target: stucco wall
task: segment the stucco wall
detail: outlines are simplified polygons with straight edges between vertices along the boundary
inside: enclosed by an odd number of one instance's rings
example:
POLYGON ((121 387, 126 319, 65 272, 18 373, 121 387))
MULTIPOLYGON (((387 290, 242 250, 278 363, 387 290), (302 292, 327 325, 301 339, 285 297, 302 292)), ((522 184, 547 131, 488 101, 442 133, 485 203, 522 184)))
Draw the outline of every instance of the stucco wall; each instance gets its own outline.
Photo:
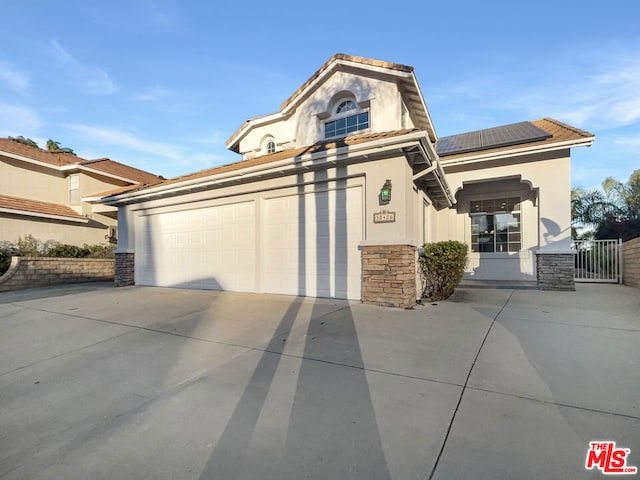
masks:
POLYGON ((413 128, 409 117, 402 118, 402 99, 396 83, 381 75, 371 78, 342 71, 337 72, 309 96, 299 108, 288 118, 253 128, 241 141, 239 147, 240 153, 248 153, 248 156, 267 153, 262 151, 256 152, 261 146, 266 135, 273 136, 280 149, 311 145, 323 139, 323 123, 327 120, 317 115, 331 110, 334 101, 347 91, 353 94, 357 103, 368 102, 370 131, 377 132, 391 131, 406 128, 413 128))
POLYGON ((5 195, 55 203, 66 203, 68 188, 64 173, 51 168, 47 168, 0 156, 0 192, 5 195))
POLYGON ((155 213, 212 206, 244 201, 261 201, 265 198, 279 194, 300 193, 301 184, 306 184, 303 191, 314 191, 313 183, 349 178, 348 185, 360 185, 364 187, 363 240, 393 244, 418 245, 421 241, 419 229, 415 225, 415 213, 418 198, 421 194, 415 191, 410 180, 412 171, 403 155, 392 158, 340 166, 314 172, 309 172, 266 180, 249 184, 237 185, 143 202, 119 208, 119 228, 118 253, 135 252, 135 231, 133 227, 136 216, 151 211, 155 213), (378 197, 380 190, 387 179, 392 181, 392 200, 388 205, 380 206, 378 197), (384 209, 396 212, 396 223, 374 223, 373 214, 384 209))
POLYGON ((638 238, 622 243, 622 249, 623 275, 623 284, 633 287, 640 288, 640 238, 638 238))
MULTIPOLYGON (((30 234, 42 242, 51 240, 63 243, 81 246, 85 244, 98 244, 107 242, 104 235, 108 235, 108 225, 101 222, 93 221, 86 223, 65 222, 48 219, 39 220, 34 217, 25 217, 12 215, 0 214, 0 241, 14 242, 20 237, 30 234)), ((112 219, 108 219, 112 222, 117 223, 112 219)))
POLYGON ((35 287, 62 284, 114 280, 114 259, 62 258, 32 257, 13 257, 10 268, 0 279, 0 291, 9 291, 35 287))
POLYGON ((444 158, 443 164, 451 190, 456 193, 457 206, 436 213, 434 236, 438 240, 456 239, 471 245, 471 220, 467 204, 472 200, 518 196, 522 199, 521 208, 521 251, 509 253, 484 253, 470 252, 465 278, 474 279, 497 279, 523 281, 536 281, 536 251, 569 252, 571 239, 570 218, 570 159, 568 150, 511 157, 499 160, 479 161, 466 164, 453 164, 444 158))

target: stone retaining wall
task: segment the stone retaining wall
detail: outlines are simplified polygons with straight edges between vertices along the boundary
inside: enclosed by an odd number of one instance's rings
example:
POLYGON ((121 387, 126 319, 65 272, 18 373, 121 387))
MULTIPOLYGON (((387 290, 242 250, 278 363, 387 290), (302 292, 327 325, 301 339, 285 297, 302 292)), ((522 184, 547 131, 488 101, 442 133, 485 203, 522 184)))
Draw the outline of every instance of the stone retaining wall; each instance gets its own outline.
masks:
POLYGON ((537 281, 538 287, 542 290, 564 290, 575 291, 575 253, 549 253, 537 252, 537 281))
POLYGON ((405 308, 412 308, 416 303, 416 248, 409 245, 381 245, 377 246, 362 246, 362 299, 363 303, 385 306, 405 308))
POLYGON ((622 244, 622 262, 623 284, 633 287, 640 288, 640 238, 636 238, 628 241, 622 244))
POLYGON ((4 275, 0 276, 0 292, 16 290, 34 287, 62 284, 101 281, 109 281, 114 279, 114 259, 78 258, 25 257, 13 257, 10 268, 4 275))

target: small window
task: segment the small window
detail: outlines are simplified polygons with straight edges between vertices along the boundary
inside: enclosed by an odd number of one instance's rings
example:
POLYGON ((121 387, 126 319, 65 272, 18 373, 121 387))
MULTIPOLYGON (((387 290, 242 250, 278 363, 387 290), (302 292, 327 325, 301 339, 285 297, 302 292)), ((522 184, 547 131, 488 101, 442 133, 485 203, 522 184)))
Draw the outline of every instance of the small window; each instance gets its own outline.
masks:
POLYGON ((496 199, 472 201, 470 206, 471 222, 471 248, 473 252, 518 252, 521 248, 521 222, 520 199, 516 197, 496 199))
POLYGON ((68 177, 69 187, 69 203, 76 203, 80 202, 79 178, 79 174, 73 174, 68 177))
POLYGON ((276 146, 274 141, 273 140, 269 140, 266 146, 266 150, 268 154, 274 153, 276 149, 276 146))

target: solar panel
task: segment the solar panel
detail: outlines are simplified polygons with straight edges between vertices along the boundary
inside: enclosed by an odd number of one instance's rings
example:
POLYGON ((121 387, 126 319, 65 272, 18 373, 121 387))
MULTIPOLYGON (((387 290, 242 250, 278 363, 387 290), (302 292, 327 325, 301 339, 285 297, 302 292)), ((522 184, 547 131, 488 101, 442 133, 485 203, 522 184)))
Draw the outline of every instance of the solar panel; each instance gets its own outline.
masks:
POLYGON ((542 140, 551 137, 552 135, 529 122, 521 122, 513 124, 439 138, 436 147, 438 155, 443 156, 490 149, 505 146, 515 145, 542 140))

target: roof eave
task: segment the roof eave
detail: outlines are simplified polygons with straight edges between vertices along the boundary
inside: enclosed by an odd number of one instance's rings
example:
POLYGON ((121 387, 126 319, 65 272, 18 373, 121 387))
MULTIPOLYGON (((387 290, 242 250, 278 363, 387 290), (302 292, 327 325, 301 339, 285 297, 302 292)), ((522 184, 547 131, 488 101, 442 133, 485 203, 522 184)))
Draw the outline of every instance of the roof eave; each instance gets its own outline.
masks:
POLYGON ((236 180, 241 181, 279 171, 286 174, 302 166, 306 162, 314 162, 321 158, 326 158, 342 156, 363 156, 377 154, 384 150, 395 149, 400 153, 409 145, 420 143, 427 137, 424 131, 416 131, 399 136, 383 138, 361 143, 290 157, 277 161, 231 171, 164 185, 146 187, 141 190, 102 197, 100 203, 108 205, 118 205, 130 203, 136 203, 150 198, 177 194, 196 189, 204 189, 212 185, 223 181, 227 183, 236 180))
POLYGON ((79 223, 88 223, 89 220, 86 218, 73 217, 61 215, 49 214, 38 212, 34 212, 26 210, 15 209, 0 207, 0 213, 7 213, 17 215, 29 216, 50 219, 67 221, 79 223))
MULTIPOLYGON (((61 166, 50 163, 44 162, 27 157, 4 150, 0 150, 0 155, 4 156, 36 165, 42 167, 60 171, 61 170, 61 166)), ((72 165, 70 166, 74 167, 77 165, 72 165)))

